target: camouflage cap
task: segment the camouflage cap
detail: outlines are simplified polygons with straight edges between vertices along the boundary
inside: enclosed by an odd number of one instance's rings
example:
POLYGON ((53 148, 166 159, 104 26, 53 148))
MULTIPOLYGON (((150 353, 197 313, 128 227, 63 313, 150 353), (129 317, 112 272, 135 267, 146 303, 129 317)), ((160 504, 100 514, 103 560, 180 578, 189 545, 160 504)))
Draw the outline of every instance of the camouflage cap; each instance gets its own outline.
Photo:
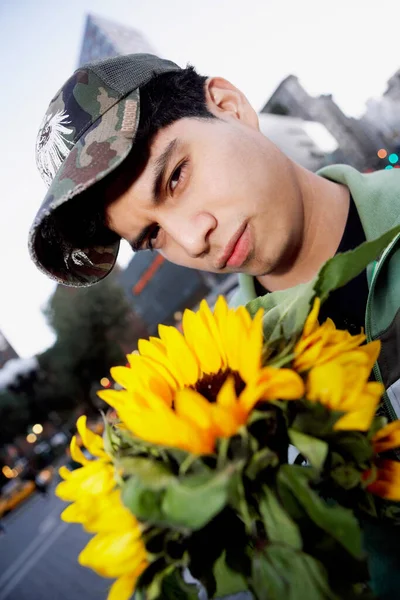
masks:
POLYGON ((37 214, 29 234, 29 252, 38 268, 55 280, 68 286, 89 286, 103 278, 111 271, 115 263, 119 247, 119 240, 109 245, 76 248, 71 241, 60 236, 59 242, 61 250, 59 260, 52 257, 52 246, 43 234, 43 223, 51 220, 57 208, 83 192, 114 170, 127 156, 133 145, 139 122, 140 106, 140 88, 149 82, 154 76, 170 71, 181 70, 175 63, 148 54, 131 54, 89 63, 77 69, 51 101, 39 131, 36 144, 36 160, 38 168, 49 189, 37 214))

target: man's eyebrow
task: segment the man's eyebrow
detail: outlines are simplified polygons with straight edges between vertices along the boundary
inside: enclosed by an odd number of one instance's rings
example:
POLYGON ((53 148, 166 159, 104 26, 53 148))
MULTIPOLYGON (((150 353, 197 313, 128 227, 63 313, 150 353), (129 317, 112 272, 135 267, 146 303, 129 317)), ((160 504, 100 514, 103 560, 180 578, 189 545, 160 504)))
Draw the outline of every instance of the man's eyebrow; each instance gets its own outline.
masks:
POLYGON ((177 146, 178 142, 177 138, 176 138, 170 142, 162 153, 155 162, 153 171, 154 175, 153 194, 153 198, 156 205, 159 200, 160 195, 161 187, 165 173, 166 168, 171 157, 177 146))

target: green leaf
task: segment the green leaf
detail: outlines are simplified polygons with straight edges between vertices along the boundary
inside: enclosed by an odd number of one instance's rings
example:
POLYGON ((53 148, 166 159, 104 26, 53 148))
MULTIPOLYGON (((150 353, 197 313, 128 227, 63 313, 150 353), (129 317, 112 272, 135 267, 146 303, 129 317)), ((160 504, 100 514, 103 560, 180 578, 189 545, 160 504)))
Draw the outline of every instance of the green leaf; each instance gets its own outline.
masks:
POLYGON ((312 557, 304 553, 296 551, 288 547, 271 544, 260 554, 255 554, 253 561, 252 577, 251 581, 253 590, 257 600, 298 600, 302 599, 311 600, 339 600, 329 587, 326 574, 321 564, 312 557))
POLYGON ((366 268, 368 264, 375 260, 400 231, 400 226, 396 226, 378 238, 372 241, 365 242, 356 248, 345 253, 338 254, 333 258, 327 261, 320 271, 317 278, 315 286, 315 294, 320 297, 322 302, 326 300, 330 292, 345 285, 354 278, 366 268))
POLYGON ((125 506, 139 519, 147 521, 154 524, 164 522, 164 515, 162 511, 162 503, 165 492, 165 489, 153 489, 144 483, 137 477, 130 477, 124 484, 122 488, 122 500, 125 506))
POLYGON ((225 558, 225 553, 219 557, 214 566, 213 572, 216 583, 216 592, 215 596, 219 597, 236 594, 240 592, 248 590, 248 585, 246 580, 242 574, 232 570, 226 563, 225 558))
POLYGON ((195 584, 189 584, 184 581, 181 572, 183 568, 171 566, 167 569, 156 576, 149 586, 143 591, 145 600, 199 600, 199 587, 195 584))
POLYGON ((116 460, 117 467, 122 468, 124 475, 134 476, 140 479, 140 480, 143 485, 153 489, 160 489, 167 486, 173 478, 173 476, 165 464, 158 461, 147 458, 131 457, 123 457, 116 460))
POLYGON ((292 429, 314 437, 322 438, 327 436, 332 433, 335 424, 343 414, 343 412, 332 410, 317 402, 312 402, 305 400, 297 400, 298 409, 295 414, 295 418, 291 424, 292 429))
POLYGON ((115 433, 112 427, 107 420, 107 419, 103 412, 102 415, 104 426, 103 439, 105 451, 111 456, 114 456, 120 444, 120 439, 115 433))
POLYGON ((296 286, 287 290, 277 291, 255 299, 248 303, 246 307, 253 317, 260 307, 264 309, 263 325, 264 337, 270 343, 278 340, 282 337, 289 340, 295 333, 301 331, 310 309, 311 301, 314 295, 314 279, 310 282, 296 286))
POLYGON ((361 533, 357 520, 351 511, 339 506, 328 506, 324 500, 320 498, 316 492, 311 489, 310 484, 310 473, 308 468, 292 465, 283 465, 279 471, 277 477, 278 485, 290 490, 295 499, 302 507, 312 521, 319 527, 340 543, 350 554, 356 558, 362 558, 361 533))
POLYGON ((372 458, 373 454, 374 454, 372 444, 366 435, 360 432, 352 431, 338 431, 327 437, 327 440, 331 449, 341 454, 346 461, 353 461, 359 465, 363 465, 372 458))
POLYGON ((245 473, 248 478, 252 480, 256 479, 260 473, 265 473, 265 469, 272 467, 276 467, 279 463, 279 459, 276 453, 268 448, 264 448, 254 454, 248 464, 245 473))
POLYGON ((289 437, 292 443, 308 461, 311 465, 317 469, 322 469, 328 452, 328 444, 324 441, 314 437, 305 434, 293 429, 288 430, 289 437))
POLYGON ((314 299, 317 295, 323 303, 332 291, 345 285, 367 267, 371 262, 375 260, 396 235, 400 232, 399 225, 373 241, 365 242, 356 248, 345 253, 340 253, 325 263, 315 278, 309 282, 298 285, 289 289, 270 293, 253 300, 246 305, 247 310, 253 316, 261 306, 265 312, 263 320, 264 335, 269 344, 278 341, 281 337, 294 343, 294 338, 300 334, 314 299))
POLYGON ((297 549, 302 549, 302 539, 298 528, 287 512, 279 502, 272 490, 266 486, 263 486, 262 495, 259 501, 259 508, 269 541, 282 543, 297 549))
POLYGON ((228 501, 233 472, 231 466, 220 473, 202 473, 189 476, 181 480, 176 479, 168 487, 163 498, 162 509, 166 519, 172 525, 187 527, 193 530, 200 529, 225 507, 228 501))
POLYGON ((344 464, 336 467, 330 471, 330 476, 336 483, 336 484, 345 489, 348 490, 352 489, 358 486, 361 482, 361 475, 360 471, 350 464, 344 464))

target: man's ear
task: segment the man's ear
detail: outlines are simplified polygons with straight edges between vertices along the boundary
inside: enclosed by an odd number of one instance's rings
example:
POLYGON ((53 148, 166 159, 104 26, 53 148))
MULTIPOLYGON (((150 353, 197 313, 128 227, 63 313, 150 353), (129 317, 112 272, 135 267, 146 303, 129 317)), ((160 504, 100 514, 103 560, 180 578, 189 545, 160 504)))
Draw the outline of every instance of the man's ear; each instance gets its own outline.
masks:
POLYGON ((206 98, 208 109, 216 116, 222 119, 229 117, 237 119, 249 126, 254 128, 259 129, 258 117, 256 113, 245 96, 241 91, 228 81, 219 77, 214 77, 206 80, 205 87, 206 98))

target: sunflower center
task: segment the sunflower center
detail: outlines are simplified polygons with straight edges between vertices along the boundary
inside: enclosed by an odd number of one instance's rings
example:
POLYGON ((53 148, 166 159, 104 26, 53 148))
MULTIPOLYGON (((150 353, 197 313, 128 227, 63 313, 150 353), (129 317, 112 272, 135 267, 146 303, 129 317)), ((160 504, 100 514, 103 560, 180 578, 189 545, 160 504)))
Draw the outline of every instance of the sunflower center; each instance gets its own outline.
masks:
POLYGON ((221 370, 217 373, 204 375, 193 387, 196 391, 206 398, 211 403, 215 403, 220 390, 229 375, 233 376, 236 394, 238 397, 245 387, 245 384, 238 372, 229 369, 225 370, 221 370))

